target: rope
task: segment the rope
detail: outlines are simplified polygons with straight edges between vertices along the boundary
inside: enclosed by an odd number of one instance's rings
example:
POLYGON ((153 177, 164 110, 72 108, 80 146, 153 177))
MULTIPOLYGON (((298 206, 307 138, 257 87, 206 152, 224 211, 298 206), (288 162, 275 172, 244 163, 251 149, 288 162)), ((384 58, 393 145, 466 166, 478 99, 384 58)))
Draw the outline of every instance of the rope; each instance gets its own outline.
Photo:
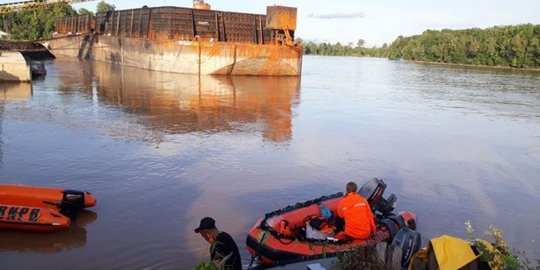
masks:
POLYGON ((252 254, 250 263, 248 267, 248 270, 252 270, 253 267, 252 266, 256 257, 258 254, 261 248, 262 244, 264 241, 266 236, 266 232, 264 232, 262 236, 260 241, 259 241, 257 249, 255 253, 253 254, 252 254))

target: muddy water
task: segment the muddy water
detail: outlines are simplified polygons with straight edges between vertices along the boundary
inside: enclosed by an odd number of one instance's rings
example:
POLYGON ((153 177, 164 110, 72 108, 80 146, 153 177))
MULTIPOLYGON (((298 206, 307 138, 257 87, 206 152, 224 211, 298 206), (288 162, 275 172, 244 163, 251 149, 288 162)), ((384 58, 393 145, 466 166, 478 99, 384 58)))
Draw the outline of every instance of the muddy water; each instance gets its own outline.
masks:
POLYGON ((59 186, 89 190, 98 197, 98 206, 82 214, 69 231, 46 235, 14 232, 0 232, 0 269, 188 269, 206 258, 208 245, 193 230, 203 216, 214 216, 219 228, 230 233, 239 244, 245 265, 250 261, 244 243, 247 231, 263 213, 295 202, 342 190, 347 181, 354 180, 361 183, 375 176, 387 180, 388 192, 398 195, 398 209, 415 211, 419 217, 419 230, 425 238, 446 234, 467 237, 463 223, 470 219, 480 236, 490 223, 502 227, 507 240, 518 249, 527 251, 530 258, 540 258, 540 111, 540 74, 401 63, 378 59, 305 57, 302 78, 202 77, 152 72, 109 65, 58 59, 47 64, 48 76, 31 85, 0 84, 0 180, 4 183, 59 186))

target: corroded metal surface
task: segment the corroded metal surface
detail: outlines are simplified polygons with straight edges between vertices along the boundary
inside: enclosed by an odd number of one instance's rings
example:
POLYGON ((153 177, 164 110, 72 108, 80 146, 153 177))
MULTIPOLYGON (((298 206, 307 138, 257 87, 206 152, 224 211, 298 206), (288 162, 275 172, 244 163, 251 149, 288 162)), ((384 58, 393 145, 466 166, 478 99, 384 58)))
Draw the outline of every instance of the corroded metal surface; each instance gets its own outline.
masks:
POLYGON ((68 16, 60 18, 55 22, 55 29, 57 33, 62 33, 66 34, 70 33, 74 34, 79 33, 89 33, 93 30, 94 18, 89 15, 76 15, 74 16, 68 16))
POLYGON ((297 10, 296 8, 280 6, 268 6, 267 9, 266 23, 266 27, 270 29, 279 29, 296 30, 296 26, 297 24, 296 20, 297 16, 297 10))
POLYGON ((300 76, 302 61, 302 46, 294 44, 294 30, 296 26, 296 9, 278 6, 269 8, 278 29, 267 28, 267 16, 263 15, 172 7, 145 8, 98 13, 94 21, 79 17, 67 17, 57 20, 55 38, 49 42, 49 46, 56 54, 76 56, 80 58, 92 59, 152 70, 191 74, 256 75, 273 75, 300 76), (72 35, 75 33, 89 33, 82 35, 72 35))
POLYGON ((286 46, 200 41, 154 41, 138 38, 124 38, 104 36, 94 36, 94 41, 88 42, 92 35, 80 35, 59 38, 48 41, 48 46, 55 55, 65 55, 75 57, 88 54, 91 59, 151 70, 189 74, 251 75, 272 75, 299 76, 301 72, 302 60, 302 46, 286 46))
MULTIPOLYGON (((267 27, 267 15, 204 10, 176 7, 157 7, 155 8, 146 8, 114 11, 96 14, 95 18, 90 19, 86 16, 71 16, 58 19, 55 24, 55 36, 64 36, 70 34, 95 32, 102 35, 113 36, 146 38, 150 40, 198 40, 245 43, 268 44, 272 42, 272 30, 267 27)), ((294 22, 294 29, 296 22, 295 18, 281 19, 285 21, 294 22)), ((296 16, 296 8, 293 13, 287 14, 296 16)), ((286 28, 293 32, 293 28, 286 28)), ((290 8, 284 8, 285 12, 290 8)))

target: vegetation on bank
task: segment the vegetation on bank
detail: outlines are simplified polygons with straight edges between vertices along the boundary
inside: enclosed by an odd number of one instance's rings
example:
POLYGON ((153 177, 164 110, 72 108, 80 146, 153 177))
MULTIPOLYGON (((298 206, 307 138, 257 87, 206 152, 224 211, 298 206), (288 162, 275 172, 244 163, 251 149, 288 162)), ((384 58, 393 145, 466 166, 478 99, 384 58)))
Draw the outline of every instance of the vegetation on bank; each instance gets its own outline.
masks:
MULTIPOLYGON (((50 39, 53 31, 54 31, 54 25, 56 20, 62 17, 80 14, 81 15, 95 15, 92 11, 82 8, 77 12, 71 5, 64 2, 58 2, 57 4, 51 5, 45 5, 38 8, 23 9, 19 11, 0 15, 0 30, 9 33, 9 40, 31 40, 50 39)), ((109 10, 115 10, 115 6, 102 1, 97 4, 96 12, 105 12, 109 10)))
POLYGON ((96 8, 96 12, 99 13, 103 12, 112 11, 116 10, 116 6, 111 4, 109 4, 104 1, 100 1, 97 5, 96 8))
POLYGON ((481 254, 479 260, 482 262, 487 262, 491 269, 495 269, 516 270, 520 269, 527 270, 540 270, 540 259, 537 259, 536 262, 531 262, 527 257, 525 252, 515 250, 503 239, 502 229, 501 229, 492 225, 489 226, 489 230, 485 232, 483 236, 478 236, 474 234, 475 230, 469 220, 465 224, 467 233, 472 240, 472 245, 476 247, 481 254))
POLYGON ((420 35, 408 37, 398 37, 391 45, 388 50, 388 58, 393 59, 402 58, 408 60, 463 64, 512 67, 519 68, 540 68, 540 25, 525 24, 512 26, 501 26, 484 29, 448 30, 437 31, 429 30, 420 35))
POLYGON ((327 43, 316 43, 311 41, 307 42, 302 41, 301 39, 297 39, 297 42, 303 43, 304 47, 304 54, 309 55, 339 56, 359 56, 382 57, 388 57, 388 51, 387 53, 388 46, 386 43, 380 48, 375 47, 369 48, 364 47, 365 42, 361 38, 357 43, 355 47, 352 43, 343 46, 340 42, 335 44, 327 43))
POLYGON ((63 17, 78 14, 69 4, 60 1, 58 4, 45 6, 35 9, 24 9, 20 11, 6 14, 0 15, 0 29, 1 29, 10 35, 10 40, 37 40, 50 38, 53 31, 56 19, 63 17))
POLYGON ((512 26, 500 26, 484 29, 450 30, 446 29, 441 31, 427 30, 423 34, 409 37, 398 37, 389 47, 385 44, 381 47, 365 48, 361 39, 354 48, 351 43, 347 45, 324 43, 304 42, 304 54, 311 55, 360 56, 387 57, 392 60, 399 59, 418 61, 494 66, 521 68, 540 68, 540 25, 525 24, 512 26))

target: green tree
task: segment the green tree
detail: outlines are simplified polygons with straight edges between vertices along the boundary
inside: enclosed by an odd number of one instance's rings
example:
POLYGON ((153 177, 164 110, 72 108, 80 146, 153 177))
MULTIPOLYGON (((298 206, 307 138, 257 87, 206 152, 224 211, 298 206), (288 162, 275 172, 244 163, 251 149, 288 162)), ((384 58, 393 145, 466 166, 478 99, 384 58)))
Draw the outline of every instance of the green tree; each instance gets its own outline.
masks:
POLYGON ((428 30, 420 35, 408 37, 398 37, 385 52, 391 60, 400 57, 411 60, 466 64, 497 66, 505 66, 523 68, 540 68, 538 49, 540 38, 540 26, 529 24, 510 26, 500 26, 484 29, 449 30, 445 29, 440 31, 428 30))
POLYGON ((379 48, 375 47, 371 48, 357 47, 353 48, 353 43, 349 42, 346 46, 338 42, 334 44, 328 43, 323 43, 317 44, 311 41, 308 42, 304 42, 304 54, 309 55, 318 55, 341 56, 360 56, 383 57, 387 57, 387 44, 383 45, 383 48, 379 48))
POLYGON ((10 38, 14 40, 33 40, 46 39, 50 38, 54 28, 55 21, 59 18, 71 15, 75 15, 76 11, 68 4, 64 2, 59 2, 59 3, 42 7, 38 9, 22 9, 22 10, 4 15, 4 19, 0 21, 0 29, 9 28, 10 38))
POLYGON ((78 11, 78 14, 81 15, 87 15, 94 16, 94 13, 93 12, 89 10, 84 8, 80 8, 78 11))
POLYGON ((115 5, 109 4, 104 1, 100 1, 97 5, 97 9, 96 12, 99 13, 103 12, 114 11, 116 9, 115 5))
POLYGON ((357 42, 357 47, 364 47, 365 43, 365 40, 363 39, 359 39, 357 42))

